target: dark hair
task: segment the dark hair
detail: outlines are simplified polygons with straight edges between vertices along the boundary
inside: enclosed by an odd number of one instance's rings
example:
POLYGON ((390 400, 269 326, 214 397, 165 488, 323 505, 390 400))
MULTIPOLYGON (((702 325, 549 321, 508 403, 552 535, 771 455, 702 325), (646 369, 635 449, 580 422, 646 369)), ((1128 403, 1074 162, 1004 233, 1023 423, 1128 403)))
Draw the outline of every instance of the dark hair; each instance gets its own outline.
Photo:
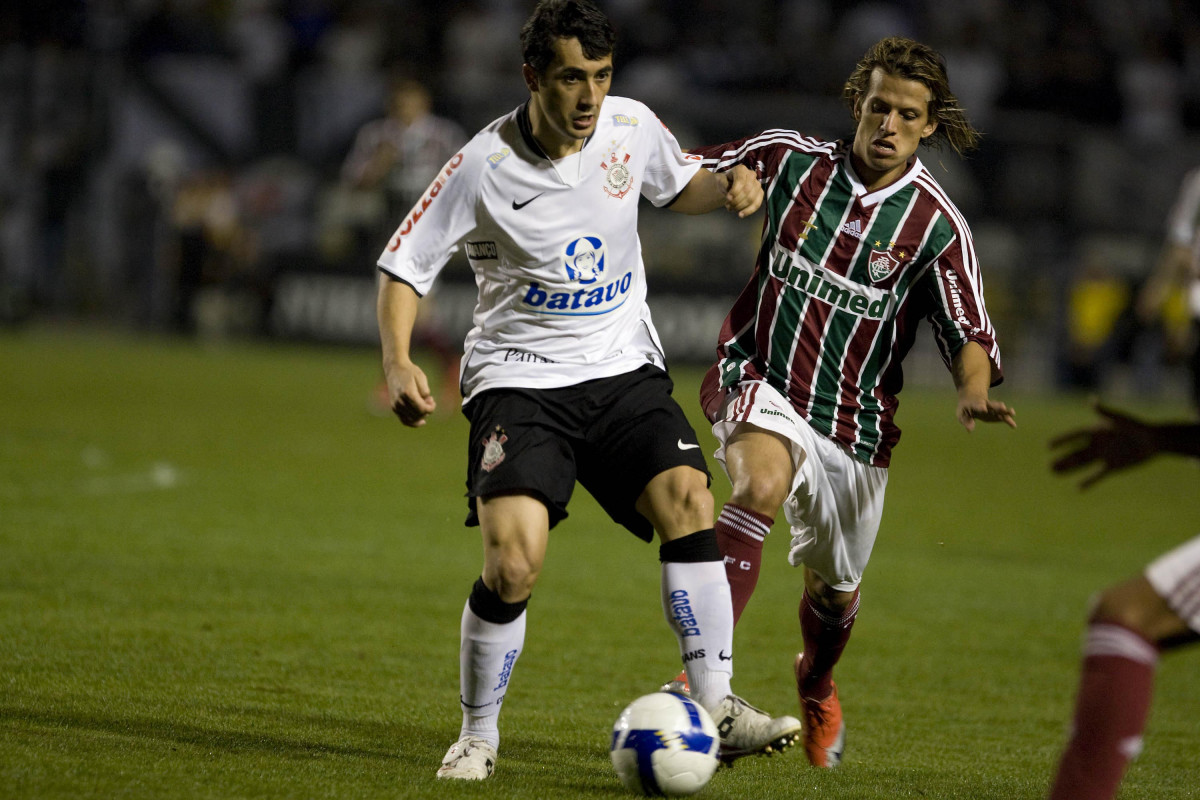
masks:
POLYGON ((615 32, 605 14, 589 0, 540 0, 534 11, 523 26, 520 35, 524 63, 528 64, 539 74, 543 74, 555 57, 554 43, 563 38, 576 38, 580 43, 584 54, 588 59, 598 60, 614 52, 615 32))
POLYGON ((941 55, 931 47, 903 37, 889 37, 881 40, 868 49, 848 79, 843 89, 843 98, 856 114, 869 89, 871 74, 876 67, 888 74, 905 79, 918 81, 930 89, 932 96, 928 109, 929 118, 939 124, 929 139, 929 144, 937 149, 946 142, 960 155, 977 146, 981 135, 969 122, 958 100, 950 89, 945 63, 941 55))

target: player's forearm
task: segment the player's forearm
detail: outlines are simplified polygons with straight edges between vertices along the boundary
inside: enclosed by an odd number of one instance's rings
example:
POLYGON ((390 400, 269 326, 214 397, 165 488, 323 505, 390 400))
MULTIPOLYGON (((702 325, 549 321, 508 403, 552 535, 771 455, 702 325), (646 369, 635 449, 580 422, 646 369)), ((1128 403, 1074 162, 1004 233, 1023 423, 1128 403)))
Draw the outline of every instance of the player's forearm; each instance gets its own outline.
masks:
POLYGON ((410 354, 411 335, 416 320, 419 297, 410 285, 392 279, 380 272, 377 302, 377 312, 384 367, 411 363, 410 354))
POLYGON ((691 215, 696 215, 710 212, 724 206, 727 192, 730 185, 730 179, 726 173, 713 173, 706 169, 700 169, 670 206, 670 210, 691 215))
POLYGON ((952 376, 960 398, 987 398, 992 376, 992 364, 985 350, 976 342, 968 341, 955 355, 952 361, 952 376))
POLYGON ((1194 423, 1163 423, 1150 426, 1156 450, 1159 452, 1200 458, 1200 424, 1194 423))

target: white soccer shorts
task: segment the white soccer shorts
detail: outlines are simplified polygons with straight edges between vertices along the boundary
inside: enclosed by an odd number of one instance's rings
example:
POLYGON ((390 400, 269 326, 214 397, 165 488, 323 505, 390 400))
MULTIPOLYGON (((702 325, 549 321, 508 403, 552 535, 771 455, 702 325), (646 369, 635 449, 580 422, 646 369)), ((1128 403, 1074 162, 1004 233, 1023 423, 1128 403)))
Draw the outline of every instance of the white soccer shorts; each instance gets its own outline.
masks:
POLYGON ((1192 630, 1200 632, 1200 536, 1196 536, 1151 562, 1145 570, 1145 578, 1168 605, 1192 630))
POLYGON ((739 423, 747 423, 783 436, 790 441, 793 465, 799 464, 783 511, 791 527, 791 546, 788 559, 793 566, 805 565, 838 591, 853 591, 860 583, 876 538, 882 515, 888 471, 859 461, 800 417, 785 397, 763 381, 747 381, 729 392, 720 414, 712 429, 720 445, 714 455, 727 473, 724 445, 739 423))

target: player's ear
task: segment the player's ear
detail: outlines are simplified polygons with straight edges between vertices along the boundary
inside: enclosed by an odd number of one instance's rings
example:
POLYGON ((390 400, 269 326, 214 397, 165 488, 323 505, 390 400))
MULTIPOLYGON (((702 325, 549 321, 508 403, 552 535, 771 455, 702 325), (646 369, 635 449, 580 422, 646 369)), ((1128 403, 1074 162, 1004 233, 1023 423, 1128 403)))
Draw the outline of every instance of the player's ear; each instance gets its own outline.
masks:
POLYGON ((922 131, 921 138, 924 139, 932 135, 936 130, 938 126, 938 121, 931 117, 929 121, 922 131))
POLYGON ((539 78, 538 74, 534 68, 528 64, 522 64, 522 75, 527 87, 530 92, 536 93, 539 89, 539 78))

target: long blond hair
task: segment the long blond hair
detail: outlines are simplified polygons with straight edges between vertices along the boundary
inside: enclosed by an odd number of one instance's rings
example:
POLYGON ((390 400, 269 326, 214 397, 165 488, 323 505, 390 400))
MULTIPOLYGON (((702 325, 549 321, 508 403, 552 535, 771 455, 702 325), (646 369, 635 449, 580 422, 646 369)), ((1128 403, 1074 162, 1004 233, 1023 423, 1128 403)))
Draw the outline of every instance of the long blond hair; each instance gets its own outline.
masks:
POLYGON ((981 135, 970 123, 958 100, 950 89, 944 58, 935 50, 924 44, 902 37, 887 37, 871 46, 857 64, 844 86, 842 97, 857 117, 860 105, 867 94, 873 69, 879 68, 887 74, 922 83, 930 89, 932 96, 928 109, 929 118, 938 123, 935 132, 925 141, 937 150, 946 142, 961 156, 978 146, 981 135))

